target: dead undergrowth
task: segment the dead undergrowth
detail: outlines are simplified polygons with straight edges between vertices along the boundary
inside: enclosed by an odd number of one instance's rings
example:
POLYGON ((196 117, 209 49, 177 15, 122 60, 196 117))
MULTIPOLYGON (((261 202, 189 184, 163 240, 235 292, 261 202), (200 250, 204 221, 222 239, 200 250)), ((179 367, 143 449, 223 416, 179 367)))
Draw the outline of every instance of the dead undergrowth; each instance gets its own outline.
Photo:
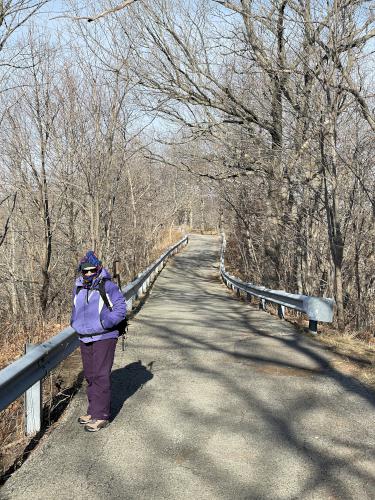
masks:
MULTIPOLYGON (((342 359, 334 362, 335 368, 344 374, 352 376, 373 390, 375 390, 375 343, 373 337, 366 336, 361 332, 347 331, 343 333, 336 330, 328 325, 319 324, 319 334, 314 338, 320 343, 325 345, 333 352, 341 356, 342 359)), ((308 326, 307 321, 303 327, 305 331, 308 326)), ((295 324, 295 320, 288 319, 295 324)))

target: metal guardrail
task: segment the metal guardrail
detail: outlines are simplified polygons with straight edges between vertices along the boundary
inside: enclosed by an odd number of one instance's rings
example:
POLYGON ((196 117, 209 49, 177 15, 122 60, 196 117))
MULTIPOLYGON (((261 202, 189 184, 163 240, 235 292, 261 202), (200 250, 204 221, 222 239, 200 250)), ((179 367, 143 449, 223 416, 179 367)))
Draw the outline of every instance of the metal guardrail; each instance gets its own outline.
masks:
MULTIPOLYGON (((25 355, 0 371, 0 411, 4 409, 21 395, 27 391, 26 398, 26 434, 32 434, 40 430, 40 421, 35 422, 35 416, 38 412, 37 407, 41 399, 40 391, 33 391, 29 393, 28 389, 36 384, 78 347, 79 341, 74 328, 68 327, 50 339, 38 345, 33 346, 25 355), (28 396, 32 399, 32 403, 27 405, 28 396)), ((176 253, 188 243, 188 236, 184 236, 179 242, 172 246, 134 280, 121 289, 126 301, 128 313, 132 310, 133 302, 136 298, 140 298, 145 293, 156 276, 164 266, 169 257, 176 253)))
POLYGON ((260 298, 259 308, 265 309, 267 301, 278 305, 278 314, 280 318, 284 318, 285 307, 293 309, 303 313, 307 315, 309 319, 309 331, 314 334, 317 334, 317 328, 318 322, 333 322, 333 316, 334 300, 330 298, 317 297, 298 294, 292 294, 284 291, 276 290, 272 290, 262 286, 256 286, 250 283, 246 283, 226 272, 224 259, 226 243, 225 235, 222 235, 223 238, 222 243, 220 269, 220 273, 223 280, 226 285, 236 291, 239 296, 242 290, 247 294, 248 300, 253 296, 260 298))

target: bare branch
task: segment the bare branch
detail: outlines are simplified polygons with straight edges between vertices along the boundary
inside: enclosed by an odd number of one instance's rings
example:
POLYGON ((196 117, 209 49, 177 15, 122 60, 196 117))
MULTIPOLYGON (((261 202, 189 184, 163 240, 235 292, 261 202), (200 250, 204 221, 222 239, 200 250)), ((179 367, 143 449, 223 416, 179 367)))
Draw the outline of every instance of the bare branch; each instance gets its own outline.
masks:
MULTIPOLYGON (((4 242, 9 228, 9 224, 11 216, 14 210, 16 205, 17 194, 16 192, 13 196, 13 200, 11 209, 9 213, 6 221, 4 227, 3 233, 0 238, 0 247, 4 242)), ((4 200, 0 203, 2 203, 6 200, 4 200)))
POLYGON ((124 9, 133 3, 134 3, 139 0, 125 0, 124 2, 112 8, 106 10, 100 13, 93 16, 68 16, 64 15, 60 16, 57 16, 51 19, 66 18, 77 21, 82 20, 87 20, 88 22, 92 22, 97 20, 108 15, 124 9))

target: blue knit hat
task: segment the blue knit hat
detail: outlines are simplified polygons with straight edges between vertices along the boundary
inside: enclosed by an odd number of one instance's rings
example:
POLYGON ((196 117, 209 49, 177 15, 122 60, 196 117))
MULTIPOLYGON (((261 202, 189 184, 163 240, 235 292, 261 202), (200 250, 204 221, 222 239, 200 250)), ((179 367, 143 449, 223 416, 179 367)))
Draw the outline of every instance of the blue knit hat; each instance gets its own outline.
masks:
POLYGON ((91 268, 95 268, 97 272, 98 271, 101 270, 102 265, 102 261, 98 259, 93 250, 89 250, 86 254, 80 261, 78 267, 78 271, 80 272, 84 269, 91 268))

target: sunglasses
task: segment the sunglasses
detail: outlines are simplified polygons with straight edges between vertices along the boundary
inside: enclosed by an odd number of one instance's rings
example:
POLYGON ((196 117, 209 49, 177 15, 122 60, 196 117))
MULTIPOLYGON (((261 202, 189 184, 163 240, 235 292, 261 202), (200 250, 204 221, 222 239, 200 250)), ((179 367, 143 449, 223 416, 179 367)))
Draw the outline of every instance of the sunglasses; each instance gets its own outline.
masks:
POLYGON ((83 275, 90 274, 88 273, 93 274, 97 271, 96 268, 94 269, 84 269, 81 271, 83 275))

